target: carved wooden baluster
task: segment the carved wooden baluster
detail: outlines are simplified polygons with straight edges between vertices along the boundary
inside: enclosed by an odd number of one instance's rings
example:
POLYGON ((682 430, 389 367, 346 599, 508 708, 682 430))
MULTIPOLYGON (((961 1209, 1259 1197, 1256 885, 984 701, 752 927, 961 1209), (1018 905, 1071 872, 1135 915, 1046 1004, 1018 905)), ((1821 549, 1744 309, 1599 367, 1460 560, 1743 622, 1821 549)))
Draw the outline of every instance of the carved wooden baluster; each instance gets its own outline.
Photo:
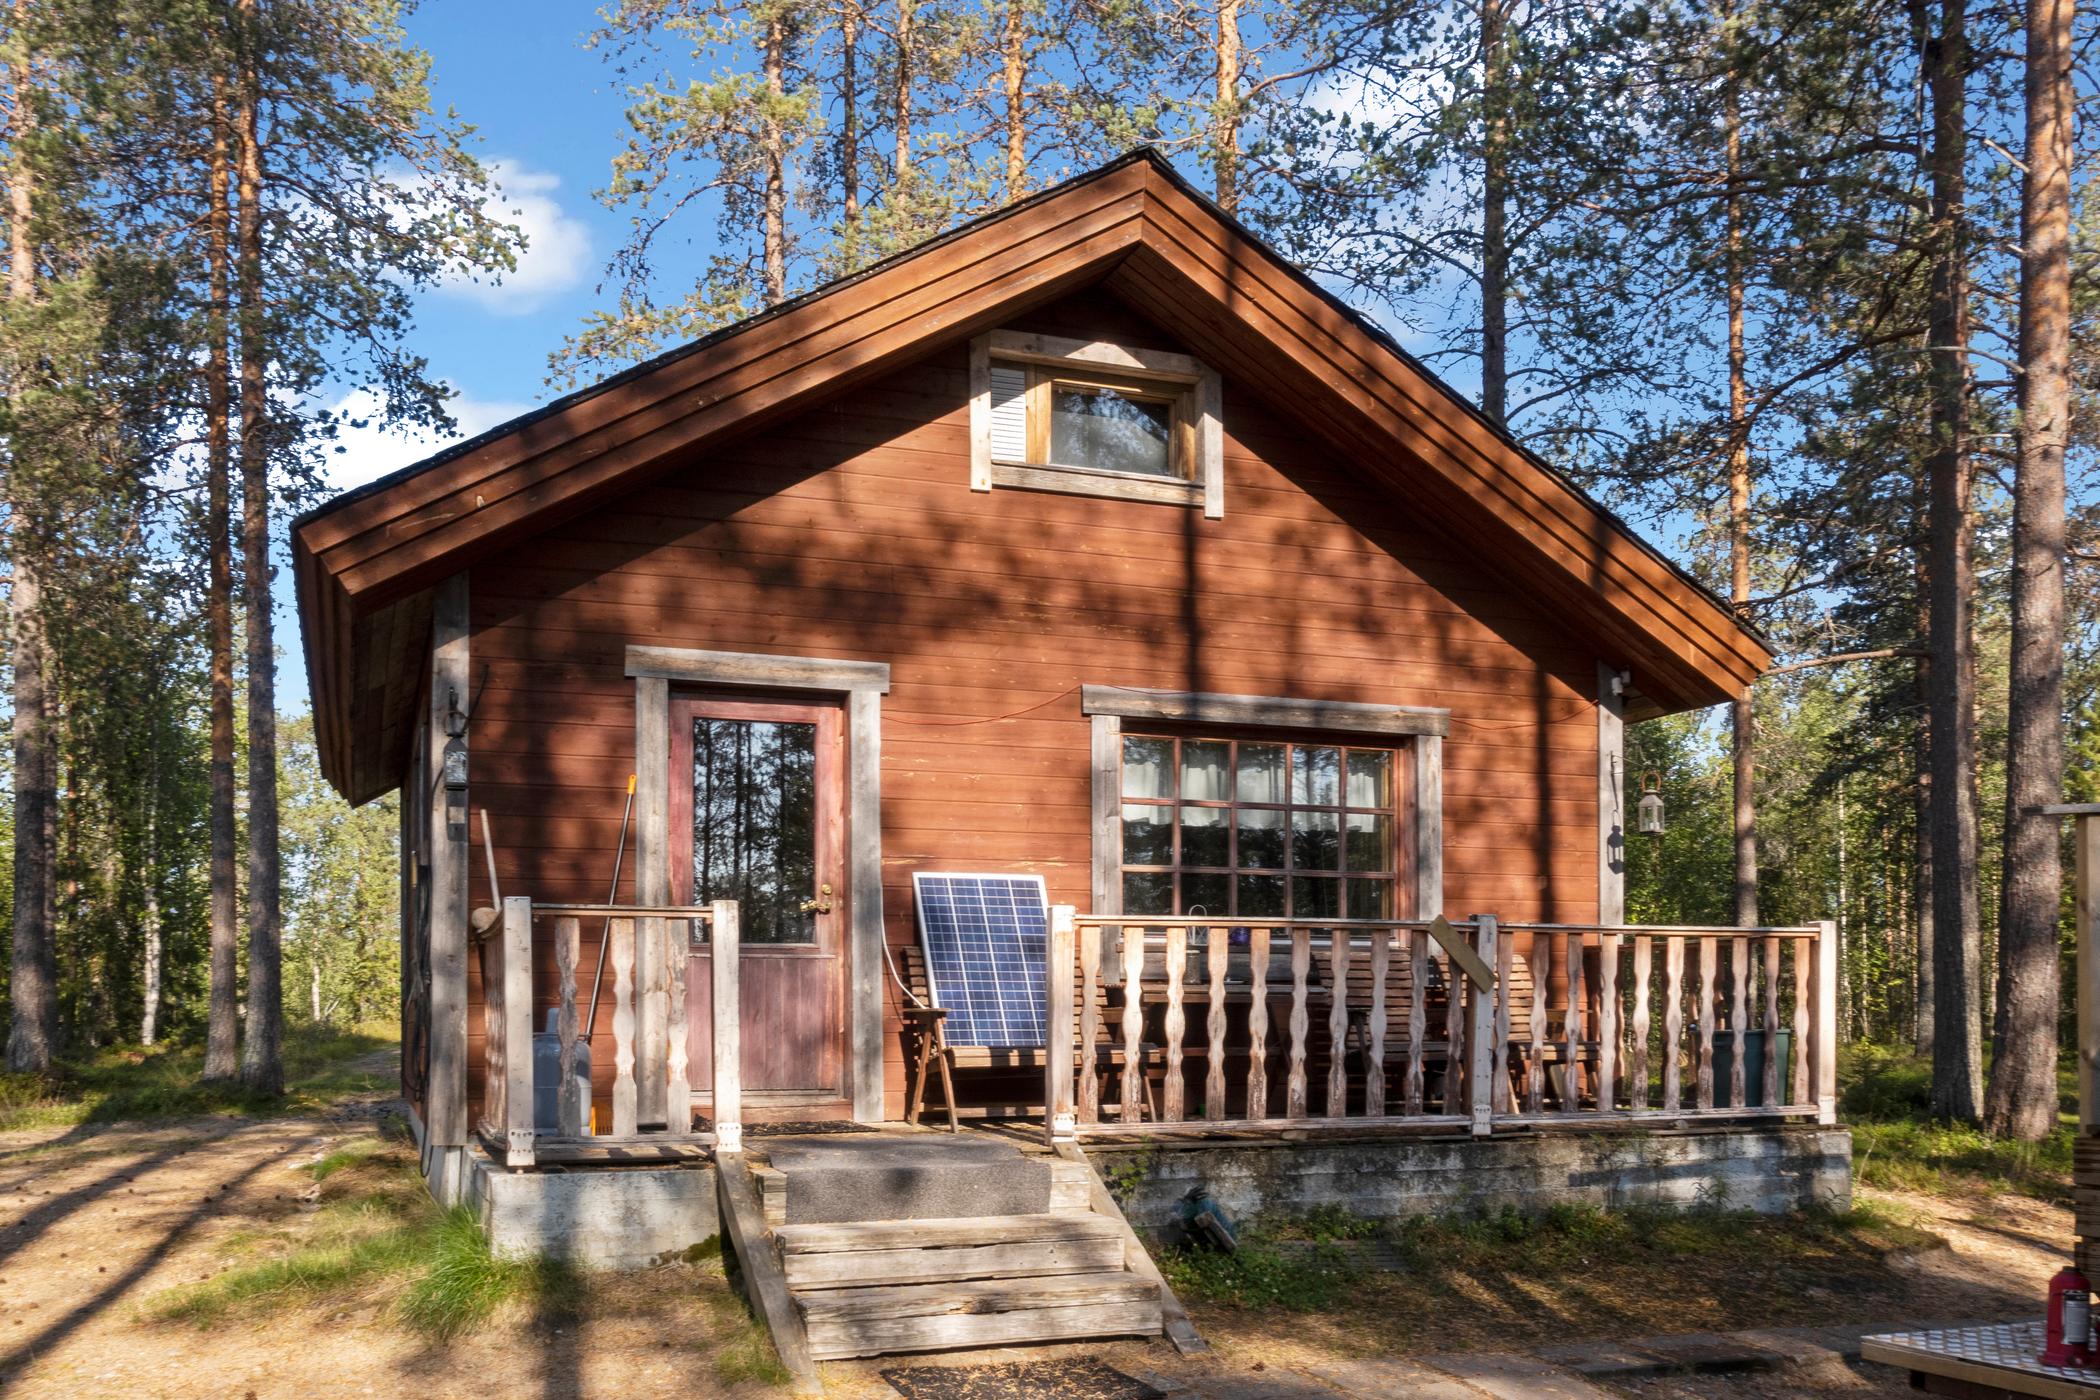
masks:
POLYGON ((1266 1039, 1268 1028, 1267 981, 1269 968, 1271 933, 1267 928, 1250 929, 1250 950, 1249 1063, 1247 1083, 1246 1118, 1258 1121, 1267 1117, 1266 1039))
POLYGON ((1167 927, 1165 933, 1166 1008, 1164 1024, 1166 1043, 1166 1074, 1162 1098, 1162 1117, 1164 1121, 1177 1122, 1184 1120, 1185 1090, 1183 1078, 1185 1021, 1183 1001, 1183 983, 1186 967, 1187 925, 1175 924, 1167 927))
POLYGON ((1145 935, 1143 930, 1126 925, 1122 930, 1124 1004, 1123 1009, 1124 1063, 1121 1096, 1121 1118, 1128 1123, 1142 1122, 1144 1104, 1142 1042, 1144 1015, 1142 1000, 1142 977, 1145 935))
POLYGON ((690 1083, 686 976, 692 938, 690 921, 670 920, 664 922, 662 941, 665 957, 667 1055, 666 1060, 666 1101, 668 1131, 681 1134, 692 1131, 692 1087, 690 1083))
POLYGON ((1730 940, 1730 965, 1733 994, 1731 1022, 1733 1037, 1733 1049, 1728 1106, 1739 1110, 1747 1107, 1746 1078, 1747 1040, 1750 998, 1750 963, 1748 938, 1738 937, 1730 940))
POLYGON ((1598 1070, 1595 1105, 1599 1112, 1610 1113, 1616 1109, 1621 1027, 1621 1012, 1618 976, 1622 937, 1616 933, 1602 933, 1600 937, 1598 1046, 1598 1070))
POLYGON ((1227 1106, 1225 1066, 1227 1021, 1226 998, 1226 977, 1230 948, 1230 934, 1227 928, 1213 927, 1206 934, 1208 961, 1209 1003, 1207 1017, 1209 1043, 1205 1085, 1205 1118, 1215 1120, 1225 1119, 1227 1106))
POLYGON ((635 1048, 636 1014, 634 994, 635 928, 632 918, 612 920, 610 957, 614 973, 614 1013, 612 1022, 614 1037, 613 1131, 617 1136, 631 1136, 637 1132, 638 1100, 635 1072, 636 1057, 635 1048))
POLYGON ((1099 1009, 1101 930, 1097 924, 1083 924, 1077 930, 1082 999, 1079 1009, 1078 1085, 1077 1106, 1078 1122, 1097 1123, 1100 1117, 1100 1020, 1099 1009))
POLYGON ((1647 935, 1636 935, 1634 941, 1633 985, 1634 999, 1631 1023, 1632 1038, 1628 1071, 1628 1096, 1630 1109, 1646 1112, 1652 1105, 1649 1059, 1651 1031, 1651 980, 1653 965, 1653 939, 1647 935))
POLYGON ((1681 1107, 1681 1045, 1683 1025, 1683 1008, 1684 938, 1672 935, 1665 940, 1665 997, 1662 1057, 1662 1109, 1667 1112, 1675 1112, 1681 1107))
POLYGON ((1561 1107, 1566 1113, 1580 1110, 1582 1096, 1581 1085, 1583 1057, 1583 1018, 1586 1012, 1584 952, 1582 934, 1572 933, 1564 936, 1563 955, 1567 969, 1568 1003, 1565 1021, 1565 1091, 1561 1107))
MULTIPOLYGON (((1456 1115, 1468 1113, 1467 1076, 1467 977, 1457 960, 1447 953, 1442 962, 1447 994, 1446 1038, 1448 1049, 1446 1070, 1443 1087, 1443 1113, 1456 1115)), ((1463 938, 1467 926, 1459 924, 1454 930, 1463 938)))
POLYGON ((1778 1107, 1781 1100, 1781 1075, 1779 1049, 1781 961, 1781 939, 1769 936, 1763 940, 1763 1014, 1764 1042, 1762 1104, 1768 1110, 1778 1107))
POLYGON ((1407 932, 1410 981, 1408 1016, 1408 1047, 1403 1110, 1410 1115, 1424 1112, 1425 1090, 1425 1043, 1427 1027, 1427 986, 1429 978, 1428 937, 1426 930, 1415 928, 1407 932))
POLYGON ((1370 1006, 1367 1025, 1368 1043, 1365 1065, 1364 1113, 1368 1116, 1384 1116, 1386 1112, 1386 1082, 1384 1065, 1388 1024, 1386 983, 1389 969, 1391 930, 1377 929, 1372 931, 1369 964, 1371 981, 1370 1006))
POLYGON ((491 1136, 501 1140, 506 1119, 508 1077, 505 1050, 504 982, 503 969, 504 940, 500 923, 488 931, 478 946, 483 991, 484 1053, 483 1129, 491 1136))
POLYGON ((1531 936, 1532 1007, 1531 1011, 1525 1112, 1537 1114, 1543 1110, 1544 1074, 1544 1051, 1548 1013, 1548 996, 1552 957, 1550 935, 1534 932, 1531 936))
POLYGON ((578 1085, 575 1071, 579 1028, 577 1000, 576 971, 580 958, 580 922, 572 916, 556 920, 555 947, 559 1000, 557 1018, 557 1035, 559 1046, 557 1102, 557 1131, 562 1137, 575 1138, 583 1135, 585 1116, 584 1092, 578 1085))
POLYGON ((1794 1030, 1792 1049, 1794 1066, 1791 1100, 1794 1104, 1812 1106, 1815 1102, 1811 1085, 1809 1049, 1819 1028, 1815 1025, 1815 1006, 1810 990, 1814 943, 1807 939, 1792 939, 1795 994, 1794 1030))
POLYGON ((1714 1108, 1715 1075, 1713 1070, 1714 1024, 1717 1004, 1718 939, 1709 936, 1698 939, 1700 979, 1696 1021, 1698 1052, 1696 1075, 1695 1106, 1703 1111, 1714 1108))
POLYGON ((1515 937, 1506 931, 1497 940, 1496 984, 1492 1023, 1495 1040, 1491 1056, 1491 1071, 1494 1077, 1490 1098, 1492 1112, 1505 1114, 1512 1110, 1513 1089, 1509 1060, 1511 1049, 1514 994, 1515 937))
POLYGON ((1329 934, 1329 953, 1330 1013, 1329 1018, 1330 1056, 1327 1080, 1326 1113, 1329 1118, 1345 1118, 1347 1101, 1347 1058, 1346 1051, 1349 1011, 1348 1002, 1349 990, 1348 975, 1351 959, 1350 937, 1346 931, 1330 929, 1329 934))
POLYGON ((1286 1117, 1298 1120, 1307 1116, 1306 1044, 1309 1027, 1307 1008, 1307 983, 1310 966, 1309 930, 1294 927, 1290 932, 1292 984, 1286 1083, 1286 1117))

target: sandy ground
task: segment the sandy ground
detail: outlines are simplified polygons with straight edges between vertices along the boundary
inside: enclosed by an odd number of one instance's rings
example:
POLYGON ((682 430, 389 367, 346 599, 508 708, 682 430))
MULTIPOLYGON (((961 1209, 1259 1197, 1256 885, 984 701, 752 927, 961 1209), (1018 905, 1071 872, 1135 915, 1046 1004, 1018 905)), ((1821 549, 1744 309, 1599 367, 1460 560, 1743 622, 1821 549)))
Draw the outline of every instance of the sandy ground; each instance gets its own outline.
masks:
MULTIPOLYGON (((312 1178, 301 1167, 377 1131, 380 1103, 353 1100, 329 1116, 41 1130, 0 1135, 0 1390, 11 1395, 325 1399, 338 1396, 741 1397, 774 1393, 760 1381, 724 1382, 714 1360, 720 1337, 737 1319, 720 1275, 686 1264, 607 1281, 587 1320, 507 1317, 469 1338, 436 1346, 398 1328, 369 1300, 349 1299, 205 1327, 149 1317, 149 1299, 250 1257, 241 1238, 288 1226, 315 1208, 312 1178)), ((1806 1302, 1825 1321, 1921 1322, 2010 1317, 2032 1313, 2042 1284, 2065 1256, 2069 1212, 2023 1198, 1876 1197, 1946 1237, 1951 1247, 1910 1256, 1879 1286, 1806 1302)), ((1127 1372, 1192 1383, 1197 1395, 1327 1395, 1309 1376, 1341 1357, 1363 1358, 1375 1348, 1365 1333, 1324 1316, 1198 1311, 1197 1321, 1218 1349, 1213 1359, 1181 1360, 1162 1344, 1123 1343, 1020 1354, 1093 1356, 1127 1372)), ((1658 1397, 1894 1396, 1908 1391, 1895 1373, 1834 1362, 1770 1376, 1668 1380, 1621 1387, 1624 1394, 1658 1397)), ((878 1374, 895 1360, 827 1367, 829 1393, 844 1397, 894 1396, 878 1374)), ((1499 1351, 1574 1339, 1550 1332, 1501 1339, 1499 1351)), ((1712 1327, 1712 1309, 1687 1308, 1688 1329, 1712 1327)), ((1742 1318, 1736 1327, 1799 1319, 1742 1318)))

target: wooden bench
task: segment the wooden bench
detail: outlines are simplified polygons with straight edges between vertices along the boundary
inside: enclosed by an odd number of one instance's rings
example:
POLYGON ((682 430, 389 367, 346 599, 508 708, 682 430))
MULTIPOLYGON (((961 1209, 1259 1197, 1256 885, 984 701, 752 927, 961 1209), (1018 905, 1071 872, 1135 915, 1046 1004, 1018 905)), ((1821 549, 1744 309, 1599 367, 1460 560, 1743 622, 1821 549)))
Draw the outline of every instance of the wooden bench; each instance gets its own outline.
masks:
MULTIPOLYGON (((945 1025, 950 1009, 936 1005, 930 989, 923 948, 915 944, 893 950, 906 995, 901 1014, 906 1038, 907 1094, 906 1121, 917 1125, 921 1117, 929 1079, 938 1071, 951 1133, 959 1130, 959 1114, 953 1075, 964 1070, 987 1072, 1010 1071, 1042 1073, 1047 1065, 1044 1047, 956 1045, 948 1040, 945 1025)), ((1122 1046, 1103 1044, 1096 1050, 1095 1063, 1103 1102, 1107 1101, 1110 1082, 1120 1083, 1120 1070, 1125 1058, 1122 1046)), ((1120 1025, 1120 995, 1105 985, 1097 988, 1095 1006, 1102 1026, 1120 1025)), ((1075 995, 1075 1028, 1081 1013, 1075 995)), ((1147 1047, 1140 1047, 1141 1064, 1147 1055, 1147 1047)))

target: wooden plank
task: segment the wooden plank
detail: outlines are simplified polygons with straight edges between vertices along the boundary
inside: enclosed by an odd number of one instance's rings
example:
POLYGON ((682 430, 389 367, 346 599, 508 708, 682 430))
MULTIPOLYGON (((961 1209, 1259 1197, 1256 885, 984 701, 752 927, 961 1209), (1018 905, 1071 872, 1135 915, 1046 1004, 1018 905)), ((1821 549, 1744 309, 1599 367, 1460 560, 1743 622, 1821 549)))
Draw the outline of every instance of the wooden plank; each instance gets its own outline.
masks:
POLYGON ((1224 927, 1211 927, 1206 934, 1209 1000, 1207 1019, 1208 1045, 1205 1086, 1204 1117, 1223 1120, 1227 1113, 1226 1088, 1226 1053, 1227 1009, 1226 976, 1230 951, 1229 933, 1224 927))
POLYGON ((1562 1106, 1565 1111, 1577 1111, 1581 1105, 1580 1081, 1583 1063, 1583 1018, 1587 1008, 1584 984, 1585 977, 1583 939, 1580 933, 1562 935, 1567 969, 1568 1001, 1565 1023, 1565 1094, 1562 1106))
MULTIPOLYGON (((1046 1053, 1045 1058, 1045 1135, 1050 1143, 1071 1138, 1075 1121, 1073 1103, 1075 1053, 1073 993, 1076 974, 1076 944, 1075 911, 1071 905, 1057 904, 1050 909, 1045 966, 1046 1053)), ((1091 1078, 1092 1065, 1084 1067, 1091 1078)))
POLYGON ((1227 724, 1271 728, 1298 728, 1397 735, 1441 735, 1449 732, 1449 709, 1201 692, 1160 690, 1090 684, 1082 687, 1081 712, 1175 723, 1227 724))
POLYGON ((1729 941, 1731 981, 1733 994, 1730 1024, 1733 1037, 1731 1073, 1727 1106, 1747 1107, 1746 1079, 1747 1037, 1749 1018, 1751 972, 1748 939, 1732 937, 1729 941))
POLYGON ((503 1077, 506 1082, 499 1123, 507 1149, 506 1165, 514 1169, 533 1165, 535 1129, 535 1104, 533 1080, 532 913, 530 897, 512 896, 503 901, 503 928, 502 989, 499 1007, 505 1046, 503 1077))
POLYGON ((1195 357, 1178 352, 1137 347, 1103 340, 1086 340, 1010 330, 994 330, 983 338, 989 354, 1000 358, 1056 366, 1069 363, 1136 371, 1175 382, 1195 384, 1210 370, 1195 357))
POLYGON ((1695 1021, 1697 1040, 1697 1059, 1695 1075, 1695 1107, 1703 1110, 1715 1107, 1713 1059, 1716 1008, 1719 1000, 1717 980, 1718 958, 1717 940, 1710 938, 1698 939, 1699 985, 1695 1021))
POLYGON ((1120 472, 1075 467, 1023 465, 994 461, 989 469, 993 486, 1170 505, 1195 506, 1202 504, 1201 486, 1192 482, 1120 472))
POLYGON ((1184 1051, 1185 1020, 1183 982, 1186 963, 1187 925, 1179 923, 1166 926, 1164 959, 1166 1002, 1163 1023, 1165 1043, 1165 1078, 1162 1088, 1161 1115, 1162 1121, 1179 1121, 1185 1118, 1184 1051))
POLYGON ((1407 1053, 1403 1094, 1403 1109, 1406 1114, 1418 1114, 1424 1111, 1425 1095, 1425 1070, 1424 1047, 1427 1030, 1428 939, 1426 930, 1413 929, 1405 931, 1409 973, 1409 996, 1407 1012, 1407 1053))
POLYGON ((1291 1002, 1289 1020, 1289 1043, 1286 1062, 1286 1117, 1305 1118, 1307 1107, 1306 1057, 1309 1022, 1307 1007, 1307 986, 1310 967, 1310 932, 1303 928, 1292 928, 1290 934, 1291 1002))
POLYGON ((1095 1214, 1111 1219, 1118 1225, 1124 1242, 1124 1264, 1130 1272, 1157 1285, 1163 1332, 1178 1352, 1184 1355, 1209 1353, 1210 1348, 1194 1327, 1185 1310, 1116 1202, 1077 1143, 1064 1143, 1056 1147, 1057 1154, 1067 1161, 1085 1164, 1088 1168, 1091 1204, 1095 1214))
POLYGON ((636 1025, 633 978, 635 944, 633 920, 624 918, 611 921, 609 959, 613 967, 614 1012, 612 1020, 614 1039, 612 1110, 613 1133, 622 1136, 635 1134, 639 1124, 635 1045, 636 1025))
POLYGON ((739 1151, 718 1152, 716 1162, 718 1193, 722 1222, 755 1307, 767 1327, 783 1367, 788 1371, 792 1390, 798 1394, 821 1395, 824 1390, 809 1348, 806 1332, 766 1233, 764 1210, 749 1167, 739 1151))
POLYGON ((1790 1102, 1797 1105, 1813 1105, 1811 1056, 1816 1030, 1816 1004, 1810 989, 1815 956, 1813 946, 1796 943, 1793 949, 1795 1003, 1794 1008, 1794 1041, 1793 1046, 1794 1070, 1790 1102))
POLYGON ((676 1133, 691 1130, 693 1095, 690 1081, 687 1006, 687 976, 693 925, 687 921, 666 921, 662 937, 667 995, 666 1128, 676 1133))
POLYGON ((1144 1107, 1143 1006, 1143 935, 1127 926, 1122 930, 1124 1003, 1122 1024, 1124 1053, 1124 1064, 1121 1093, 1121 1119, 1134 1124, 1142 1120, 1144 1107))
POLYGON ((429 1064, 425 1118, 428 1141, 437 1148, 461 1147, 467 1141, 468 1037, 469 856, 464 793, 449 795, 442 778, 448 719, 455 703, 463 714, 472 703, 467 577, 460 573, 438 585, 433 596, 426 760, 430 801, 429 820, 429 1064))
POLYGON ((1651 1032, 1651 979, 1653 963, 1653 940, 1644 934, 1634 938, 1632 1040, 1628 1071, 1628 1104, 1635 1110, 1646 1109, 1652 1103, 1649 1064, 1649 1044, 1651 1032))
MULTIPOLYGON (((815 1290, 863 1287, 892 1287, 986 1279, 1050 1277, 1122 1271, 1122 1239, 1113 1230, 1096 1236, 1054 1237, 1022 1242, 1006 1242, 933 1248, 907 1244, 886 1250, 864 1250, 848 1253, 790 1253, 783 1259, 783 1271, 790 1288, 804 1301, 815 1290)), ((1052 1218, 1070 1220, 1092 1217, 1061 1216, 1052 1218)))
POLYGON ((627 676, 658 678, 702 685, 763 687, 845 693, 864 689, 886 694, 890 688, 890 666, 883 662, 755 652, 720 651, 630 644, 625 649, 625 669, 627 676))
POLYGON ((1607 932, 1600 936, 1599 987, 1599 1020, 1597 1030, 1599 1047, 1596 1107, 1601 1113, 1614 1111, 1618 1102, 1618 1080, 1620 1041, 1622 1033, 1620 995, 1618 976, 1621 947, 1621 935, 1607 932))
POLYGON ((1370 1004, 1366 1024, 1367 1044, 1364 1078, 1365 1085, 1364 1114, 1368 1116, 1384 1116, 1386 1109, 1386 1080, 1384 1067, 1388 1026, 1387 983, 1393 934, 1387 931, 1374 931, 1370 936, 1369 966, 1370 972, 1370 1004))
POLYGON ((1476 987, 1493 988, 1495 975, 1490 965, 1480 957, 1467 940, 1467 931, 1458 928, 1440 913, 1429 921, 1427 931, 1445 950, 1456 967, 1463 970, 1476 987))
POLYGON ((1503 930, 1497 940, 1497 976, 1493 1033, 1495 1040, 1492 1068, 1494 1079, 1492 1097, 1496 1113, 1507 1113, 1513 1110, 1512 1096, 1513 1090, 1509 1062, 1512 1045, 1512 1014, 1517 991, 1515 976, 1515 938, 1512 932, 1503 930))
POLYGON ((1159 1328, 1155 1311, 1140 1300, 1119 1298, 1109 1303, 1082 1302, 1060 1307, 1022 1307, 1004 1311, 975 1312, 959 1311, 926 1316, 835 1321, 813 1318, 808 1326, 813 1356, 826 1360, 901 1352, 999 1347, 1030 1343, 1118 1336, 1157 1335, 1159 1328))
POLYGON ((1266 1117, 1268 1096, 1267 1058, 1268 1006, 1268 980, 1271 946, 1271 929, 1257 926, 1249 931, 1250 1000, 1248 1013, 1249 1059, 1245 1112, 1248 1118, 1266 1117))
POLYGON ((664 920, 647 916, 636 921, 637 1026, 636 1041, 637 1120, 652 1126, 668 1125, 667 1086, 669 999, 666 965, 664 920))
MULTIPOLYGON (((1093 715, 1089 722, 1090 754, 1089 794, 1090 806, 1092 910, 1102 915, 1121 912, 1121 722, 1117 716, 1093 715)), ((1108 978, 1112 985, 1120 980, 1122 935, 1117 928, 1104 930, 1109 959, 1108 978)))
POLYGON ((1767 1107, 1781 1104, 1781 1061, 1779 1053, 1780 1014, 1779 1008, 1782 942, 1776 938, 1766 937, 1761 940, 1763 953, 1763 1022, 1765 1050, 1763 1061, 1762 1103, 1767 1107))
MULTIPOLYGON (((1471 991, 1470 1059, 1467 1074, 1473 1135, 1483 1137, 1491 1132, 1493 1117, 1492 1068, 1496 994, 1491 982, 1484 986, 1475 984, 1471 991)), ((1480 945, 1476 955, 1485 965, 1493 966, 1498 958, 1499 931, 1497 921, 1492 915, 1481 914, 1474 917, 1475 933, 1480 945)), ((1459 1058, 1460 1047, 1454 1042, 1451 1052, 1453 1059, 1459 1058)), ((1457 1001, 1457 985, 1453 984, 1453 1001, 1457 1001)))
POLYGON ((1443 1109, 1448 1115, 1464 1111, 1464 1100, 1468 1087, 1465 1082, 1467 1026, 1466 1013, 1470 980, 1461 975, 1458 963, 1446 944, 1444 967, 1447 1007, 1445 1037, 1447 1046, 1443 1109))
POLYGON ((1090 922, 1079 926, 1077 932, 1081 982, 1079 1014, 1078 1122, 1093 1123, 1100 1121, 1101 1010, 1100 997, 1102 990, 1100 971, 1102 931, 1099 925, 1090 922))
POLYGON ((711 1115, 720 1151, 734 1153, 741 1150, 742 1112, 741 980, 742 974, 740 911, 736 900, 719 900, 712 902, 710 920, 711 1044, 711 1115))
POLYGON ((1831 1125, 1837 1122, 1837 1064, 1838 1036, 1837 1001, 1839 977, 1838 929, 1835 921, 1821 922, 1821 936, 1815 945, 1815 968, 1811 991, 1815 1009, 1815 1034, 1812 1042, 1814 1102, 1820 1124, 1831 1125))
POLYGON ((1328 1023, 1329 1045, 1326 1102, 1327 1117, 1339 1119, 1346 1116, 1347 1094, 1346 1044, 1349 1025, 1349 970, 1352 950, 1350 935, 1342 930, 1330 933, 1328 964, 1330 1002, 1328 1023))
POLYGON ((987 492, 991 491, 992 433, 990 338, 987 334, 971 338, 969 349, 969 376, 970 486, 973 491, 987 492))
POLYGON ((883 1085, 885 970, 883 895, 882 690, 872 684, 853 689, 846 700, 847 742, 847 906, 850 948, 848 1001, 850 1092, 856 1122, 878 1123, 884 1119, 883 1085))
POLYGON ((1413 741, 1411 817, 1413 821, 1414 916, 1419 919, 1433 919, 1443 913, 1444 835, 1443 813, 1444 779, 1441 736, 1421 735, 1413 741))
POLYGON ((1526 1112, 1535 1114, 1542 1111, 1544 1099, 1544 1052, 1548 988, 1551 966, 1551 935, 1532 932, 1530 964, 1532 1001, 1530 1015, 1529 1055, 1527 1059, 1524 1102, 1526 1112))
POLYGON ((932 1252, 971 1246, 1103 1238, 1121 1240, 1120 1232, 1112 1220, 1092 1215, 1019 1214, 945 1219, 796 1224, 775 1229, 775 1242, 782 1256, 863 1252, 887 1252, 909 1248, 932 1252))
POLYGON ((1681 1099, 1681 1063, 1683 1015, 1684 938, 1671 937, 1665 940, 1665 965, 1662 1061, 1662 1107, 1666 1112, 1679 1108, 1681 1099))
POLYGON ((1626 854, 1625 835, 1624 684, 1620 667, 1600 660, 1597 664, 1598 916, 1600 925, 1616 925, 1624 922, 1626 854))
POLYGON ((558 997, 557 1034, 559 1048, 557 1102, 557 1133, 563 1137, 576 1138, 584 1135, 588 1105, 575 1073, 579 1028, 576 981, 580 947, 579 921, 574 917, 557 918, 555 928, 558 997))
POLYGON ((796 1298, 814 1338, 819 1330, 848 1323, 887 1320, 928 1320, 947 1315, 990 1315, 1042 1308, 1057 1309, 1095 1303, 1116 1303, 1135 1308, 1157 1296, 1147 1279, 1122 1271, 1080 1279, 994 1279, 965 1283, 822 1290, 796 1298))

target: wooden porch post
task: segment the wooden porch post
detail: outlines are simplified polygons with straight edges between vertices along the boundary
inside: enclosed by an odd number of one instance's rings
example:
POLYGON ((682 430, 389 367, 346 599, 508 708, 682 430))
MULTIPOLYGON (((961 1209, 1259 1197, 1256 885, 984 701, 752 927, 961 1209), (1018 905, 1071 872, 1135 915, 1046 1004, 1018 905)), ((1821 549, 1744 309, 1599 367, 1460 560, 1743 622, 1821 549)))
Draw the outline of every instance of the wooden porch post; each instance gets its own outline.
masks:
POLYGON ((535 1159, 535 1129, 532 974, 532 910, 530 897, 512 896, 503 899, 502 932, 491 931, 489 937, 501 937, 501 990, 484 988, 484 995, 501 1016, 505 1085, 502 1122, 507 1166, 514 1168, 530 1167, 535 1159))
POLYGON ((1624 732, 1624 676, 1616 667, 1598 662, 1598 922, 1609 927, 1625 923, 1624 732))
POLYGON ((1819 921, 1813 992, 1815 1002, 1814 1089, 1818 1123, 1833 1126, 1837 1121, 1837 1045, 1838 1039, 1837 994, 1839 970, 1837 923, 1831 920, 1819 921))
POLYGON ((1045 969, 1046 1042, 1045 1065, 1046 1139, 1051 1146, 1076 1138, 1076 1119, 1073 1104, 1075 1050, 1073 992, 1076 969, 1075 910, 1071 905, 1051 906, 1045 969))
POLYGON ((719 900, 712 902, 710 946, 712 990, 713 1116, 716 1154, 735 1154, 741 1151, 741 1089, 739 955, 740 945, 739 906, 735 900, 719 900))
MULTIPOLYGON (((1471 1017, 1468 1029, 1470 1061, 1467 1077, 1470 1094, 1471 1132, 1477 1137, 1491 1134, 1496 1080, 1495 1063, 1497 1004, 1506 993, 1506 987, 1492 974, 1485 986, 1474 980, 1471 1001, 1471 1017)), ((1499 967, 1497 918, 1491 914, 1475 915, 1477 938, 1475 949, 1482 963, 1491 970, 1499 967)), ((1469 978, 1454 979, 1453 994, 1469 978)))
POLYGON ((463 1200, 468 1118, 468 1054, 467 995, 469 932, 469 860, 466 794, 449 794, 444 780, 443 751, 450 740, 446 724, 455 707, 464 713, 470 704, 468 582, 464 572, 438 583, 433 591, 432 656, 425 762, 427 775, 430 897, 429 926, 429 1061, 425 1155, 426 1183, 439 1204, 450 1206, 463 1200))

